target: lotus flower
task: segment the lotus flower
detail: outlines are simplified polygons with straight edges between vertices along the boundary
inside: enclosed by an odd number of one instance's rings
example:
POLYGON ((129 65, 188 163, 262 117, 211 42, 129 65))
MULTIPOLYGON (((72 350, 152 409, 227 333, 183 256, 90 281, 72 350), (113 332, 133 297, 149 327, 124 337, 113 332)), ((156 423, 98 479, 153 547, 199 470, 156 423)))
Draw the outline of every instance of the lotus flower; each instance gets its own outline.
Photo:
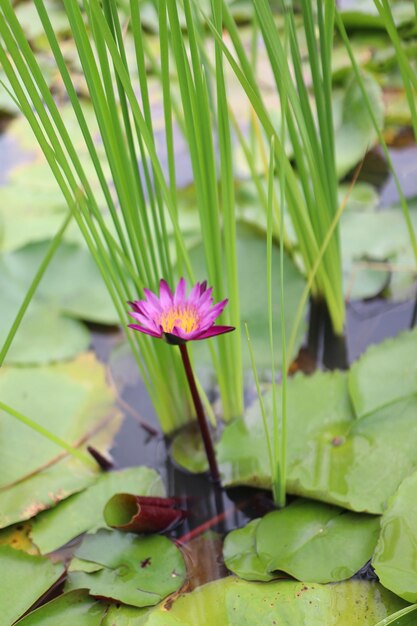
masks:
POLYGON ((227 303, 227 299, 213 305, 212 288, 207 288, 207 282, 197 283, 186 297, 186 281, 181 278, 173 294, 165 280, 161 279, 159 297, 149 290, 144 288, 145 300, 129 302, 133 309, 129 314, 139 323, 129 324, 131 328, 154 337, 166 339, 167 343, 180 344, 193 340, 200 340, 232 331, 235 327, 218 325, 214 325, 215 320, 219 317, 227 303))

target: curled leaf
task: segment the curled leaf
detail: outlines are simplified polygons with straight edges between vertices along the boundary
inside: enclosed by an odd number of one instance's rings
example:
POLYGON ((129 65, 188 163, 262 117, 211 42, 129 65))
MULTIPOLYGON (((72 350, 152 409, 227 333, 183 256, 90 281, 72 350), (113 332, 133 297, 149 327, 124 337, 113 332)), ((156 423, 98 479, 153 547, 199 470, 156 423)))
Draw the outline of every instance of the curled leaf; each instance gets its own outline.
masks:
POLYGON ((119 493, 110 498, 104 509, 103 515, 107 525, 116 529, 130 532, 141 533, 145 533, 166 532, 172 529, 184 520, 186 513, 184 510, 175 508, 176 499, 172 498, 165 498, 141 496, 137 496, 126 493, 119 493))

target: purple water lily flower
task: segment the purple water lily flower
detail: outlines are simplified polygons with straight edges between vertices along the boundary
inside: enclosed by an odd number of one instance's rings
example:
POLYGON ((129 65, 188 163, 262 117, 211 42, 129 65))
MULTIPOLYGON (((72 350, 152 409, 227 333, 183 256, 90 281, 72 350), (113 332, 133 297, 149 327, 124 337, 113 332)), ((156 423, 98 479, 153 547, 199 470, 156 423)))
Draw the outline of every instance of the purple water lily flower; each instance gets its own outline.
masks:
POLYGON ((129 313, 139 324, 129 324, 129 327, 157 338, 165 338, 169 343, 180 344, 193 340, 200 340, 232 331, 235 327, 219 325, 215 326, 215 320, 219 317, 227 303, 227 299, 213 305, 212 288, 207 288, 207 282, 198 283, 192 288, 188 298, 186 294, 186 284, 185 279, 181 278, 173 294, 165 280, 161 279, 159 297, 149 290, 144 288, 145 300, 129 302, 134 311, 129 313))

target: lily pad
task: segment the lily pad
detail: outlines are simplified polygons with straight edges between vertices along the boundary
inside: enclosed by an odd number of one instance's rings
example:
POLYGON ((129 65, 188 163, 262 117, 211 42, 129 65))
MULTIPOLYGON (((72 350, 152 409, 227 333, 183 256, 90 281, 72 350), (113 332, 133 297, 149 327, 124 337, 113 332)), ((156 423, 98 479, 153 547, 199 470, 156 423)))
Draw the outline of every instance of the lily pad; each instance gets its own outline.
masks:
POLYGON ((381 532, 375 552, 373 563, 375 570, 384 586, 409 602, 417 602, 417 573, 415 565, 417 554, 417 505, 415 495, 417 487, 417 471, 404 480, 381 518, 381 532))
POLYGON ((56 626, 58 622, 62 626, 101 626, 105 614, 107 613, 108 607, 105 603, 97 601, 90 597, 86 591, 82 590, 76 590, 61 595, 57 598, 32 612, 16 623, 20 626, 56 626))
MULTIPOLYGON (((89 251, 84 247, 73 243, 63 242, 55 254, 43 277, 36 295, 41 298, 49 305, 70 316, 103 324, 114 324, 118 322, 118 316, 102 278, 89 251)), ((46 253, 49 242, 37 242, 3 256, 11 280, 27 290, 36 270, 46 253)))
POLYGON ((145 467, 136 467, 102 474, 91 487, 67 499, 58 506, 39 515, 32 523, 32 539, 42 553, 48 553, 58 548, 82 533, 88 531, 93 531, 107 526, 103 516, 103 510, 106 503, 113 495, 122 492, 126 492, 143 495, 164 496, 164 488, 160 477, 155 470, 145 467))
MULTIPOLYGON (((333 113, 334 113, 336 170, 339 179, 348 173, 363 157, 376 141, 377 136, 372 121, 368 115, 362 92, 356 80, 352 78, 347 84, 345 89, 340 93, 339 98, 334 100, 333 113)), ((382 126, 384 117, 384 109, 381 89, 375 79, 371 75, 367 74, 362 76, 363 83, 371 103, 372 108, 379 125, 382 126)))
MULTIPOLYGON (((320 500, 353 510, 379 514, 385 509, 388 499, 393 495, 404 478, 417 467, 417 435, 413 437, 417 400, 417 396, 411 396, 376 411, 358 420, 353 413, 348 392, 346 372, 318 373, 310 377, 298 376, 288 382, 287 397, 288 467, 287 490, 291 493, 320 500)), ((270 488, 271 482, 267 450, 259 406, 257 402, 246 414, 245 419, 239 419, 226 427, 217 449, 223 475, 227 484, 245 484, 270 488)), ((272 433, 272 395, 270 392, 263 396, 272 433)), ((278 407, 282 390, 278 387, 278 407)))
POLYGON ((356 416, 361 417, 398 400, 417 393, 417 363, 415 358, 417 349, 417 329, 402 333, 398 336, 371 347, 352 365, 349 375, 349 390, 356 416))
POLYGON ((146 607, 141 608, 129 606, 121 604, 111 604, 101 625, 102 626, 143 626, 150 609, 146 607))
MULTIPOLYGON (((248 325, 258 368, 270 368, 270 352, 268 334, 266 330, 268 326, 268 311, 266 282, 258 278, 265 275, 266 269, 266 241, 251 229, 242 225, 238 228, 237 251, 237 261, 239 276, 239 293, 242 327, 245 320, 248 325)), ((294 317, 306 282, 289 257, 284 257, 284 283, 285 302, 284 309, 286 333, 288 337, 292 328, 294 317)), ((190 257, 197 279, 208 275, 205 266, 203 249, 201 245, 190 251, 190 257)), ((197 363, 209 362, 210 357, 207 342, 195 342, 193 349, 197 363)), ((275 287, 273 291, 273 319, 279 319, 281 305, 279 295, 278 274, 274 283, 275 287)), ((242 333, 242 354, 244 367, 250 369, 250 360, 246 339, 242 333)), ((281 361, 280 333, 277 333, 275 342, 276 364, 279 368, 281 361)), ((303 339, 306 323, 302 323, 298 331, 296 344, 294 350, 294 357, 303 339)), ((275 267, 279 267, 279 248, 273 247, 272 262, 275 267)))
POLYGON ((0 551, 0 577, 2 582, 0 588, 1 619, 3 624, 12 624, 55 584, 64 572, 63 564, 53 564, 49 559, 31 555, 19 550, 15 550, 8 546, 1 546, 0 551))
POLYGON ((87 535, 76 553, 78 558, 101 565, 101 569, 90 574, 81 571, 69 573, 67 589, 85 588, 89 590, 90 594, 113 599, 136 607, 153 606, 170 594, 179 589, 184 582, 186 573, 184 561, 180 550, 167 538, 159 535, 140 537, 128 533, 100 530, 94 535, 87 535))
POLYGON ((417 608, 417 604, 404 608, 379 622, 374 626, 414 626, 416 618, 417 608))
MULTIPOLYGON (((105 369, 92 354, 85 354, 71 362, 33 368, 23 368, 3 367, 0 372, 0 395, 3 402, 15 409, 74 446, 78 446, 102 425, 118 415, 118 411, 114 406, 115 394, 113 389, 107 385, 105 378, 105 369)), ((57 460, 62 454, 62 450, 55 444, 6 413, 1 412, 2 430, 2 440, 0 454, 0 486, 4 488, 30 475, 57 460)))
POLYGON ((384 618, 404 606, 404 601, 385 589, 380 584, 356 580, 330 585, 289 581, 274 581, 267 583, 254 583, 231 577, 201 586, 191 593, 179 596, 169 607, 169 612, 163 604, 151 611, 147 620, 144 621, 145 626, 211 626, 215 624, 226 624, 230 626, 252 626, 256 624, 280 624, 287 626, 306 624, 313 626, 373 626, 375 622, 384 618))
MULTIPOLYGON (((377 8, 372 0, 344 0, 340 3, 341 15, 346 27, 371 29, 376 28, 385 29, 384 21, 380 16, 377 8)), ((392 0, 392 14, 397 28, 407 25, 415 20, 414 8, 411 2, 400 0, 392 0)))
POLYGON ((256 552, 266 572, 283 571, 297 579, 323 583, 336 582, 350 578, 371 558, 375 547, 379 532, 379 518, 349 512, 336 507, 306 500, 297 500, 282 510, 269 513, 263 517, 255 531, 256 552))
POLYGON ((255 519, 250 522, 244 527, 230 532, 226 537, 224 542, 223 553, 224 560, 227 568, 241 578, 251 581, 270 581, 277 576, 267 571, 264 564, 257 554, 255 541, 256 531, 262 519, 255 519))
POLYGON ((174 462, 181 467, 192 473, 202 473, 208 471, 209 467, 201 435, 198 429, 194 425, 174 437, 169 452, 174 462))
MULTIPOLYGON (((48 305, 35 298, 30 304, 6 356, 6 362, 22 365, 41 364, 73 358, 78 354, 88 349, 91 339, 88 329, 82 324, 67 317, 62 316, 52 303, 48 305)), ((25 296, 26 290, 16 283, 15 279, 9 272, 2 259, 0 259, 0 297, 3 304, 0 322, 0 346, 2 346, 10 330, 25 296)))

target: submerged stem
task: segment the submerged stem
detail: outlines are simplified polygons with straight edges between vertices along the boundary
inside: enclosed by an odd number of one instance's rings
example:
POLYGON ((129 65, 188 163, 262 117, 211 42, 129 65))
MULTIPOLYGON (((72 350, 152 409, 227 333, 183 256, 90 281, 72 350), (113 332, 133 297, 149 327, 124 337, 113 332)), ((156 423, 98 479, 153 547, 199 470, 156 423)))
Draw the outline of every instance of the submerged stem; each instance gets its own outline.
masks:
POLYGON ((182 359, 195 409, 200 430, 205 450, 209 465, 212 480, 218 483, 220 482, 220 475, 213 445, 204 412, 201 400, 199 395, 186 344, 179 344, 182 359))

